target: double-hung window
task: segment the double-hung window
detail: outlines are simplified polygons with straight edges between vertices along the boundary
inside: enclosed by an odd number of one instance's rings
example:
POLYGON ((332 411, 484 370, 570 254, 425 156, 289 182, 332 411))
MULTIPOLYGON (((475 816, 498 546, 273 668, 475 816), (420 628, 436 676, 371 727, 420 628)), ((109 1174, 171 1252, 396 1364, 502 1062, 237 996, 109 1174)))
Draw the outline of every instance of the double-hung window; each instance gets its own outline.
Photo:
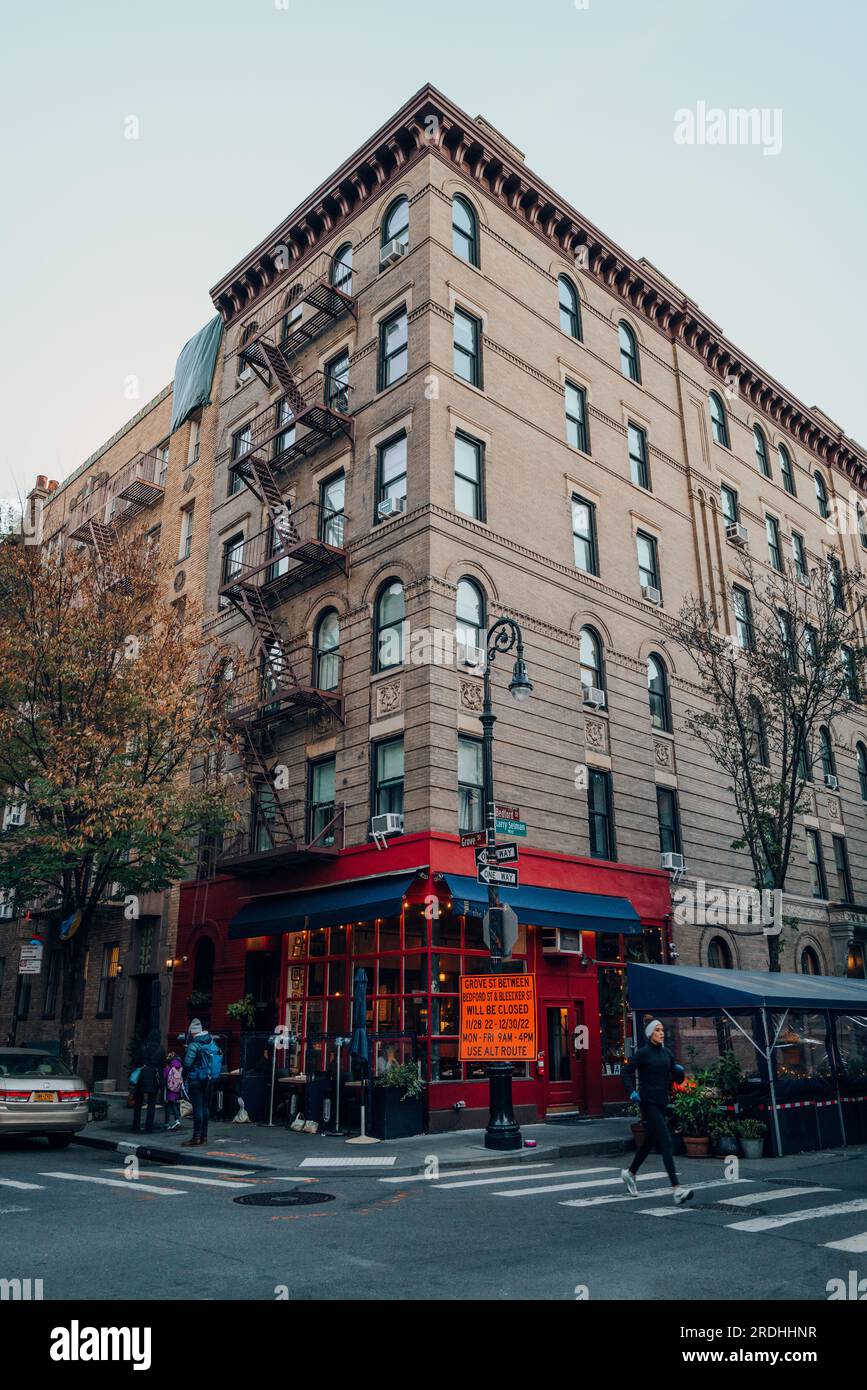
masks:
POLYGON ((574 553, 576 568, 593 575, 599 574, 596 534, 595 505, 580 496, 573 495, 571 504, 574 553))
POLYGON ((647 451, 647 444, 646 431, 630 422, 627 427, 628 439, 628 450, 630 463, 631 477, 634 484, 646 490, 651 490, 651 485, 647 451))
POLYGON ((588 817, 590 852, 591 857, 610 861, 616 858, 611 781, 610 773, 592 767, 589 772, 588 791, 588 817))
POLYGON ((751 601, 749 592, 736 584, 733 588, 733 605, 738 643, 745 650, 752 650, 755 644, 751 601))
POLYGON ((378 389, 382 390, 406 375, 408 362, 407 309, 403 306, 380 324, 379 347, 378 389))
POLYGON ((766 514, 766 528, 769 562, 776 571, 782 572, 783 568, 782 552, 780 543, 779 524, 776 518, 766 514))
POLYGON ((454 345, 453 358, 455 375, 472 385, 481 389, 482 383, 481 340, 482 326, 478 319, 460 309, 456 308, 454 312, 454 345))
POLYGON ((587 399, 585 390, 567 381, 565 385, 566 442, 585 453, 590 452, 587 418, 587 399))
POLYGON ((638 530, 636 534, 636 544, 640 583, 643 588, 653 588, 661 591, 657 543, 656 538, 638 530))
POLYGON ((484 490, 483 486, 484 462, 484 447, 482 443, 463 434, 456 432, 454 447, 455 495, 455 509, 465 515, 475 519, 484 519, 484 490))

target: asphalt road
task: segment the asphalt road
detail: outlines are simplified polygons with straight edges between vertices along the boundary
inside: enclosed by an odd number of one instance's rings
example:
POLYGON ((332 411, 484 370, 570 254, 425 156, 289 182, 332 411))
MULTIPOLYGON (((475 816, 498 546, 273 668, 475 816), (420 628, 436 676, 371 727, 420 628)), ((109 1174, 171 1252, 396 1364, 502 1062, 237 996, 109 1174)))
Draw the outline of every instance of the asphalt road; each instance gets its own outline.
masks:
POLYGON ((275 1299, 576 1300, 828 1300, 830 1280, 867 1280, 867 1152, 861 1149, 774 1162, 742 1163, 736 1180, 727 1179, 721 1160, 681 1161, 681 1177, 696 1188, 692 1205, 675 1211, 657 1158, 644 1165, 639 1199, 628 1198, 620 1182, 618 1159, 565 1160, 501 1170, 447 1172, 437 1179, 312 1169, 309 1178, 143 1164, 131 1179, 119 1154, 77 1146, 53 1153, 39 1140, 0 1143, 0 1278, 43 1279, 44 1299, 275 1299), (317 1205, 267 1207, 238 1205, 239 1195, 294 1192, 334 1197, 317 1205))

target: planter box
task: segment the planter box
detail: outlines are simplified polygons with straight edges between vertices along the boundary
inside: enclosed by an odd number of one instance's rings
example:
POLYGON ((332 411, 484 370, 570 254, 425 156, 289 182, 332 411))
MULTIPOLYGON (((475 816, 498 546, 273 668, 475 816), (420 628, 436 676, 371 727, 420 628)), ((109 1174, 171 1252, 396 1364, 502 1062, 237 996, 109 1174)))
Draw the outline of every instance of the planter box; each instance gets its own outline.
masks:
POLYGON ((404 1093, 396 1087, 371 1086, 371 1113, 369 1117, 371 1134, 379 1139, 390 1140, 414 1136, 424 1133, 424 1113, 422 1097, 401 1099, 404 1093))
POLYGON ((758 1159, 763 1157, 765 1140, 764 1137, 750 1139, 741 1137, 739 1142, 744 1159, 758 1159))

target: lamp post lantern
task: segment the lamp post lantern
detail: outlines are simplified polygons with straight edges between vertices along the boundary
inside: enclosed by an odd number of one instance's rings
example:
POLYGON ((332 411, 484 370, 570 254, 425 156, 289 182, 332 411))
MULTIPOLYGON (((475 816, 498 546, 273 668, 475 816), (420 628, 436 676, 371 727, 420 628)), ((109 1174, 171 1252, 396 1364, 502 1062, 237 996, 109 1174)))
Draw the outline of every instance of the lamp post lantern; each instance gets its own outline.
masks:
MULTIPOLYGON (((525 665, 522 630, 516 621, 504 616, 496 620, 487 633, 483 688, 483 711, 480 717, 483 731, 483 797, 487 848, 493 849, 496 841, 496 807, 493 762, 493 727, 496 721, 492 701, 491 668, 497 654, 516 651, 509 691, 514 699, 521 702, 530 697, 533 688, 525 665)), ((514 1115, 512 1096, 513 1065, 506 1062, 489 1063, 490 1112, 485 1134, 485 1147, 497 1150, 514 1150, 522 1147, 521 1131, 514 1115)), ((489 933, 492 975, 501 969, 501 948, 502 930, 499 893, 496 885, 488 881, 489 933)))

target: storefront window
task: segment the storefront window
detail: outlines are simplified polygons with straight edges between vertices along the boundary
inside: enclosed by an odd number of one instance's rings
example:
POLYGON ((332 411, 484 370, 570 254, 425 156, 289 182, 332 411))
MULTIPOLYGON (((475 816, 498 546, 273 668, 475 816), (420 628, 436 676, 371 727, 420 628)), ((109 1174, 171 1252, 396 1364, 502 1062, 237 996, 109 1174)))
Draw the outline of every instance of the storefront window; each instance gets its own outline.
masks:
POLYGON ((627 1033, 627 1005, 625 972, 618 968, 605 967, 598 970, 598 982, 603 1075, 618 1075, 625 1061, 625 1052, 627 1033))

